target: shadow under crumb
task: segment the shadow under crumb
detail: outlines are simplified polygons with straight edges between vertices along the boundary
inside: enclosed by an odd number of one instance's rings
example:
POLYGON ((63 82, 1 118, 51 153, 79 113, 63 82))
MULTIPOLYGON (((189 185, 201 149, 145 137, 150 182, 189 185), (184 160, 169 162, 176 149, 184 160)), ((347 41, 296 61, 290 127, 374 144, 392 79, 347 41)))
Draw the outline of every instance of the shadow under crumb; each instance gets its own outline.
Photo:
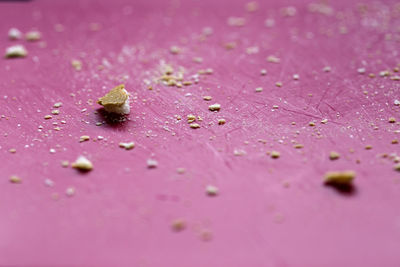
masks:
POLYGON ((104 122, 103 126, 104 125, 106 125, 115 128, 121 129, 125 128, 127 123, 127 119, 125 115, 115 114, 117 113, 111 113, 107 112, 104 108, 100 108, 96 110, 96 112, 97 120, 104 122))
POLYGON ((352 196, 356 194, 357 193, 357 189, 354 185, 350 184, 328 184, 330 183, 326 184, 325 185, 334 189, 341 194, 349 196, 352 196))

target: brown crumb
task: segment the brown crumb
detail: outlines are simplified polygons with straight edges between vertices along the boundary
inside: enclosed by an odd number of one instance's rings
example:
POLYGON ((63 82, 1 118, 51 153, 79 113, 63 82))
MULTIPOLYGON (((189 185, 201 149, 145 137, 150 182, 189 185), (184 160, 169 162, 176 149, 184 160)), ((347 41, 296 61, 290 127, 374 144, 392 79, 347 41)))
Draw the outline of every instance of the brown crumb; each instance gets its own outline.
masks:
POLYGON ((366 146, 365 147, 366 150, 371 150, 372 149, 372 145, 368 145, 366 146))
POLYGON ((183 231, 186 227, 186 223, 184 219, 179 218, 179 219, 174 220, 171 225, 172 230, 175 232, 179 232, 183 231))
POLYGON ((303 148, 305 146, 302 144, 296 144, 295 143, 294 148, 299 149, 303 148))
POLYGON ((270 156, 272 157, 270 158, 277 159, 280 157, 280 153, 277 151, 271 151, 270 156))
POLYGON ((218 119, 218 124, 220 125, 224 125, 226 122, 226 120, 224 119, 218 119))
POLYGON ((86 135, 84 135, 80 137, 79 142, 84 142, 90 140, 90 136, 86 135))
POLYGON ((353 171, 329 171, 331 172, 327 172, 324 177, 324 182, 325 184, 341 186, 339 185, 351 185, 353 181, 355 178, 355 172, 353 171))
POLYGON ((393 117, 390 117, 388 120, 389 123, 395 123, 396 121, 397 120, 393 117))
POLYGON ((331 151, 329 156, 330 160, 336 160, 340 158, 340 154, 334 151, 331 151))
POLYGON ((201 128, 199 127, 201 126, 197 123, 191 123, 190 126, 190 128, 195 129, 201 128))

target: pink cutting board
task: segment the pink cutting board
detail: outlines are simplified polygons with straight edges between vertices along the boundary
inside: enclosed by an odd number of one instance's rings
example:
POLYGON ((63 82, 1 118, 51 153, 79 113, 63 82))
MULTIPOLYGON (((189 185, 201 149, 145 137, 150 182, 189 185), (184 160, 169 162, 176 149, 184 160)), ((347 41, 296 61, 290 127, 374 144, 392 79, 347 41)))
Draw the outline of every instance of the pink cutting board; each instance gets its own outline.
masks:
POLYGON ((400 121, 399 110, 394 101, 400 98, 399 82, 393 69, 400 63, 399 52, 400 6, 394 1, 360 1, 341 0, 326 2, 275 0, 258 2, 258 9, 253 12, 246 10, 246 1, 238 0, 67 1, 36 0, 32 1, 0 1, 0 48, 3 52, 10 45, 23 44, 30 54, 25 58, 0 60, 0 266, 69 266, 224 267, 275 267, 400 266, 400 173, 393 170, 395 153, 400 154, 399 144, 392 144, 392 140, 400 138, 400 124, 387 122, 391 116, 400 121), (131 94, 131 113, 124 123, 109 124, 98 111, 97 99, 122 82, 131 94), (175 69, 183 68, 188 79, 202 69, 213 69, 212 75, 199 75, 198 83, 178 88, 156 82, 162 62, 170 63, 175 69), (322 179, 326 171, 352 170, 356 172, 353 191, 345 193, 323 185, 322 179), (73 161, 80 155, 85 155, 94 164, 94 170, 85 174, 60 166, 63 160, 73 161), (41 41, 9 40, 7 34, 13 26, 24 32, 35 29, 42 33, 41 41), (185 119, 188 114, 200 115, 199 129, 191 129, 185 119), (51 112, 55 102, 63 102, 59 114, 48 120, 43 117, 51 112), (179 218, 187 225, 182 231, 174 232, 170 225, 179 218), (212 198, 204 191, 207 185, 217 186, 219 194, 212 198), (136 143, 134 150, 127 151, 118 147, 119 142, 136 143), (82 71, 76 71, 71 65, 73 58, 82 61, 82 71), (147 159, 157 159, 158 167, 151 169, 147 168, 147 159), (215 103, 221 104, 220 112, 209 112, 208 106, 215 103), (331 151, 340 152, 340 159, 333 161, 328 159, 331 151), (11 174, 22 178, 21 185, 9 182, 11 174), (271 159, 269 151, 279 151, 280 159, 271 159), (272 55, 280 59, 279 63, 267 62, 267 57, 272 55), (90 141, 78 142, 81 135, 90 135, 90 141), (170 46, 177 46, 181 53, 171 54, 170 46), (65 195, 68 188, 75 188, 74 196, 65 195), (46 187, 45 180, 50 179, 55 185, 46 187), (212 96, 212 101, 204 101, 202 96, 212 96), (225 125, 218 125, 218 119, 226 119, 225 125), (262 69, 267 70, 267 76, 259 75, 262 69), (193 61, 196 56, 203 59, 200 63, 193 61), (303 144, 303 148, 294 148, 294 144, 303 144), (262 86, 262 93, 254 90, 262 86))

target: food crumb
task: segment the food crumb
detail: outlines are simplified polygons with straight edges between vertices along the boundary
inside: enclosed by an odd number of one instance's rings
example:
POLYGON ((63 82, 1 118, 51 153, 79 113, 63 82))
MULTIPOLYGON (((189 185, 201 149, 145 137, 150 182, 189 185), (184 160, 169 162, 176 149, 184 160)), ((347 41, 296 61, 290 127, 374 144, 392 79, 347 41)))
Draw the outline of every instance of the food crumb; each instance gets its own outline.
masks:
POLYGON ((50 115, 46 115, 45 114, 44 119, 48 120, 52 118, 52 116, 50 115))
POLYGON ((309 122, 309 126, 313 127, 314 126, 316 125, 315 122, 311 122, 313 121, 309 122))
POLYGON ((190 128, 195 129, 201 128, 199 127, 201 126, 197 123, 191 123, 190 126, 190 128))
POLYGON ((328 119, 322 119, 321 122, 322 124, 326 124, 328 121, 328 119))
POLYGON ((54 115, 59 115, 60 111, 56 109, 57 110, 52 110, 51 114, 52 113, 54 115))
POLYGON ((81 171, 89 171, 93 169, 93 166, 91 162, 85 157, 81 155, 81 156, 78 157, 76 161, 71 164, 71 167, 77 169, 81 171))
POLYGON ((15 184, 19 184, 22 183, 22 180, 19 176, 13 175, 11 176, 10 177, 10 182, 15 184))
POLYGON ((77 71, 80 71, 82 68, 82 62, 80 60, 74 59, 72 61, 71 59, 71 64, 73 68, 77 71))
POLYGON ((388 120, 389 123, 395 123, 396 121, 397 120, 393 117, 390 117, 388 120))
POLYGON ((25 37, 27 41, 36 41, 41 39, 41 33, 38 31, 30 31, 26 33, 25 37))
POLYGON ((178 46, 171 46, 170 48, 170 52, 173 54, 178 54, 182 51, 181 50, 178 46))
POLYGON ((79 140, 79 142, 84 142, 90 140, 90 136, 86 135, 82 135, 79 140))
POLYGON ((119 147, 124 148, 126 150, 130 150, 134 148, 135 147, 135 143, 133 142, 124 143, 126 142, 120 142, 119 145, 119 147))
POLYGON ((277 151, 271 151, 270 154, 271 158, 276 159, 278 159, 280 157, 280 153, 277 151))
POLYGON ((200 232, 200 236, 201 240, 207 242, 207 241, 211 241, 213 237, 213 235, 211 231, 206 229, 204 229, 200 232))
POLYGON ((21 31, 20 31, 16 28, 10 28, 8 34, 8 36, 10 40, 14 40, 21 39, 22 35, 21 31))
POLYGON ((188 123, 192 123, 192 122, 196 121, 196 116, 192 114, 188 114, 190 115, 187 115, 187 119, 188 123))
POLYGON ((10 151, 8 152, 12 153, 16 153, 17 150, 14 148, 12 148, 8 150, 10 151))
POLYGON ((129 93, 125 90, 125 86, 126 85, 122 84, 115 87, 111 90, 104 96, 98 99, 97 103, 103 106, 106 111, 109 112, 118 114, 123 115, 128 114, 130 113, 129 98, 129 93))
POLYGON ((299 80, 300 78, 299 74, 294 74, 293 77, 294 80, 299 80))
POLYGON ((218 125, 223 125, 227 122, 226 121, 225 119, 218 119, 218 125))
POLYGON ((203 96, 203 100, 207 101, 211 101, 212 100, 212 96, 203 96))
POLYGON ((263 90, 263 88, 262 87, 258 87, 254 90, 257 92, 262 92, 263 90))
POLYGON ((265 69, 261 69, 260 72, 261 75, 263 76, 267 75, 267 70, 265 69))
POLYGON ((28 53, 24 46, 22 45, 13 45, 15 46, 11 46, 6 49, 5 57, 8 58, 26 57, 28 53))
POLYGON ((74 187, 68 187, 65 192, 68 197, 70 197, 74 196, 76 191, 74 187))
POLYGON ((206 194, 210 196, 214 196, 218 195, 219 191, 217 187, 212 185, 208 185, 206 188, 206 194))
POLYGON ((340 154, 334 151, 331 151, 329 155, 329 159, 331 160, 335 160, 339 159, 340 155, 340 154))
POLYGON ((184 169, 186 168, 178 167, 180 168, 176 168, 178 169, 176 170, 178 174, 184 174, 186 170, 184 169))
POLYGON ((62 161, 61 162, 61 166, 65 168, 69 166, 69 161, 65 160, 64 160, 62 161))
POLYGON ((148 159, 147 162, 147 167, 151 169, 154 168, 156 168, 158 166, 158 162, 156 160, 152 159, 148 159))
POLYGON ((394 167, 394 171, 395 170, 400 172, 400 162, 398 165, 397 163, 394 167))
POLYGON ((221 107, 221 105, 217 103, 215 104, 213 104, 209 106, 209 110, 212 111, 219 111, 221 107))
POLYGON ((334 185, 336 186, 347 185, 347 186, 352 184, 352 183, 355 178, 355 172, 353 171, 329 171, 331 172, 327 172, 324 177, 324 183, 328 185, 334 185))
POLYGON ((176 219, 172 222, 171 227, 174 232, 178 232, 183 231, 186 227, 186 223, 184 219, 178 218, 180 219, 176 219))
POLYGON ((368 145, 366 146, 365 147, 366 150, 371 150, 372 149, 372 145, 368 145))
POLYGON ((58 102, 54 104, 53 107, 56 108, 60 108, 62 106, 62 102, 58 102))
POLYGON ((267 62, 274 63, 280 63, 280 58, 277 57, 273 55, 271 55, 267 57, 267 62))
POLYGON ((44 180, 44 184, 49 187, 53 187, 54 185, 54 181, 52 181, 52 180, 47 178, 47 179, 44 180))

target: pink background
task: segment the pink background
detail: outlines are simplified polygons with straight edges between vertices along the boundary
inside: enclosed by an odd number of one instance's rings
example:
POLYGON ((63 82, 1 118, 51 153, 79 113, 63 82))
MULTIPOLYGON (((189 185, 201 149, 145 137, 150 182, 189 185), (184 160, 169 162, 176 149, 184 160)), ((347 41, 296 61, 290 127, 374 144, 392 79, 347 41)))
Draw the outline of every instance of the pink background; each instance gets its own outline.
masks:
POLYGON ((308 10, 309 1, 259 1, 259 10, 250 14, 245 10, 246 1, 210 0, 174 1, 164 0, 62 1, 39 0, 28 2, 0 2, 0 47, 2 51, 14 44, 24 44, 30 54, 25 59, 0 59, 0 117, 0 174, 0 266, 192 266, 238 267, 333 266, 400 266, 400 173, 393 171, 393 161, 380 157, 382 153, 397 153, 400 147, 390 141, 399 137, 399 123, 390 124, 387 119, 392 116, 400 120, 399 107, 393 104, 395 99, 400 99, 399 82, 378 75, 380 71, 393 69, 399 63, 400 11, 393 1, 365 1, 367 12, 354 1, 344 0, 331 1, 332 15, 313 13, 308 10), (124 124, 95 126, 103 117, 94 113, 100 106, 90 103, 124 80, 127 89, 132 95, 131 113, 124 124), (198 84, 179 88, 152 83, 154 90, 150 91, 144 81, 157 78, 161 60, 185 68, 187 77, 201 69, 213 68, 213 75, 201 75, 198 84), (353 170, 357 173, 354 193, 344 194, 322 184, 323 173, 332 170, 353 170), (40 42, 9 41, 6 33, 13 26, 25 32, 35 28, 43 34, 40 42), (61 168, 61 160, 73 161, 82 153, 94 163, 94 170, 84 175, 71 168, 61 168), (191 129, 184 118, 190 113, 202 116, 201 129, 191 129), (232 16, 245 17, 246 25, 242 27, 228 26, 227 19, 232 16), (171 231, 171 222, 182 217, 188 226, 181 232, 171 231), (55 102, 63 102, 60 113, 49 120, 44 120, 55 102), (206 196, 204 188, 209 184, 216 185, 221 193, 215 197, 206 196), (104 140, 79 143, 80 135, 104 136, 104 140), (281 8, 295 6, 297 13, 292 17, 282 17, 281 8), (119 148, 117 143, 135 141, 136 147, 129 152, 119 148), (76 72, 69 63, 74 58, 83 62, 82 71, 76 72), (158 168, 148 170, 146 162, 150 157, 158 160, 158 168), (212 27, 213 34, 199 42, 204 27, 212 27), (208 104, 221 103, 220 113, 208 112, 208 104), (281 64, 268 63, 265 58, 271 54, 281 58, 281 64), (334 150, 342 154, 339 160, 329 161, 329 152, 334 150), (9 177, 14 174, 22 178, 22 184, 10 184, 9 177), (275 26, 269 29, 263 25, 266 18, 275 18, 275 26), (212 239, 204 242, 199 235, 204 231, 212 232, 212 239), (265 154, 272 150, 280 151, 281 157, 275 160, 265 154), (183 50, 178 56, 168 51, 174 44, 183 50), (77 191, 73 197, 66 196, 65 190, 72 185, 77 191), (237 41, 237 48, 227 51, 223 44, 237 41), (257 54, 246 54, 246 47, 259 47, 257 54), (292 139, 304 145, 303 149, 293 149, 292 139), (45 178, 55 181, 54 187, 44 186, 45 178), (97 32, 90 29, 90 23, 97 23, 101 28, 97 32), (193 63, 192 57, 203 57, 203 64, 193 63), (245 156, 234 156, 234 150, 245 150, 245 156), (202 100, 203 95, 212 95, 212 102, 202 100), (363 67, 367 70, 365 75, 358 74, 357 69, 363 67), (53 28, 62 23, 64 31, 58 32, 53 28), (293 81, 292 74, 300 74, 300 81, 293 81), (218 125, 218 118, 226 119, 226 125, 218 125), (259 74, 264 67, 269 72, 265 77, 259 74), (186 168, 185 174, 178 174, 176 168, 186 168), (326 66, 331 66, 331 73, 321 71, 326 66), (376 79, 368 78, 367 73, 376 73, 376 79), (284 84, 280 89, 274 85, 279 80, 284 84), (263 87, 264 91, 256 94, 255 87, 263 87), (324 118, 330 119, 327 125, 319 123, 324 118), (310 121, 316 121, 316 127, 307 126, 310 121), (56 132, 54 122, 63 129, 56 132), (364 150, 365 145, 373 145, 371 150, 364 150), (10 148, 16 148, 16 154, 9 153, 10 148), (175 115, 183 116, 178 123, 175 115))

